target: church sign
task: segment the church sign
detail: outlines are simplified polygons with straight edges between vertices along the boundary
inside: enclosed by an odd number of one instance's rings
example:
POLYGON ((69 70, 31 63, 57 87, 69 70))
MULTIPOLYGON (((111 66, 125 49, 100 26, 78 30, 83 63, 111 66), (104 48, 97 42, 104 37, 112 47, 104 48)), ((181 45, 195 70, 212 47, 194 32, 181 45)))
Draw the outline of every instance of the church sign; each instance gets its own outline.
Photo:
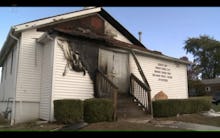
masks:
POLYGON ((170 78, 171 80, 173 78, 171 72, 171 70, 167 64, 158 63, 155 67, 154 71, 152 75, 154 76, 152 77, 157 77, 158 79, 158 81, 168 82, 170 78))

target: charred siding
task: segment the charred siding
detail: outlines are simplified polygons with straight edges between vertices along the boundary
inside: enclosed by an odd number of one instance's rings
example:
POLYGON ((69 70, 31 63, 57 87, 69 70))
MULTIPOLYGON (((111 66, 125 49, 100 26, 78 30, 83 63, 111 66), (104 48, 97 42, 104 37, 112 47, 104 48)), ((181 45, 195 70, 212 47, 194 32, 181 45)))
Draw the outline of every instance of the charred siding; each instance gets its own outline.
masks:
MULTIPOLYGON (((53 100, 60 99, 78 99, 85 100, 83 99, 93 98, 93 81, 91 80, 89 75, 87 71, 85 76, 84 77, 83 72, 78 72, 67 69, 67 72, 65 76, 63 76, 63 72, 66 64, 66 60, 64 56, 63 52, 56 42, 55 43, 54 48, 55 46, 54 53, 54 66, 53 77, 52 98, 53 100)), ((54 41, 58 41, 60 39, 56 37, 54 41)), ((53 104, 51 108, 53 109, 53 104)))
POLYGON ((86 42, 88 41, 81 41, 76 39, 72 41, 71 40, 70 44, 73 48, 75 50, 79 51, 81 58, 83 62, 86 67, 86 69, 87 69, 91 79, 94 81, 95 79, 95 72, 97 68, 98 64, 98 48, 97 44, 86 42))

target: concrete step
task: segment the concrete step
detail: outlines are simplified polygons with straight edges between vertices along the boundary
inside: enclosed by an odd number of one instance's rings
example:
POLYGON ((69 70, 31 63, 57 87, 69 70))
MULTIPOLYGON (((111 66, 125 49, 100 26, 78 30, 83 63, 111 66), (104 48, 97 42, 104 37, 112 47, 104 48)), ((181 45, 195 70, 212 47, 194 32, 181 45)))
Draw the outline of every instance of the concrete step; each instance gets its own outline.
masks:
POLYGON ((118 97, 118 108, 117 113, 118 119, 136 118, 140 118, 147 117, 147 113, 143 110, 143 108, 138 106, 137 103, 135 103, 132 97, 127 94, 119 94, 118 97))

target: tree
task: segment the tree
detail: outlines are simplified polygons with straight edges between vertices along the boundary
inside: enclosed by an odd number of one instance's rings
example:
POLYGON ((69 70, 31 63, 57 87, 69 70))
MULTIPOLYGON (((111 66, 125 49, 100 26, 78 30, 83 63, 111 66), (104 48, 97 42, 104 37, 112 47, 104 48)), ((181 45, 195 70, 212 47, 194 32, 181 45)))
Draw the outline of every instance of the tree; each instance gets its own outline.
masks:
MULTIPOLYGON (((187 67, 187 74, 188 80, 197 80, 198 79, 198 75, 199 73, 197 69, 196 71, 195 64, 189 64, 187 67)), ((184 56, 182 57, 180 57, 180 59, 185 61, 189 61, 188 57, 184 56)))
POLYGON ((187 53, 191 53, 192 54, 194 58, 192 68, 192 69, 199 74, 196 75, 198 75, 200 74, 202 79, 212 79, 220 75, 220 42, 206 35, 204 35, 197 38, 187 38, 189 39, 185 41, 185 44, 184 49, 185 49, 187 53))

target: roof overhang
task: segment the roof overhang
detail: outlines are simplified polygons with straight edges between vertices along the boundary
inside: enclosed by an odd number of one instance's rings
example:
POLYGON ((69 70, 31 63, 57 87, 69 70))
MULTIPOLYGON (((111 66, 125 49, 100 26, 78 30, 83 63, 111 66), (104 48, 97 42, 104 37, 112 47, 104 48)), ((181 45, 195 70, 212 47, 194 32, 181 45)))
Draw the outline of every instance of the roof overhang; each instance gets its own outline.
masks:
POLYGON ((11 48, 13 43, 15 43, 16 40, 11 37, 10 35, 12 35, 18 37, 20 36, 21 32, 30 29, 34 29, 46 26, 64 22, 66 21, 92 15, 93 14, 97 14, 101 15, 105 19, 111 24, 121 33, 127 38, 134 44, 140 47, 144 47, 144 45, 136 38, 125 28, 101 7, 97 7, 93 8, 85 9, 78 11, 72 12, 46 18, 40 19, 34 21, 28 22, 22 24, 16 25, 11 28, 9 32, 6 40, 1 50, 0 55, 0 66, 2 66, 4 60, 11 48))
MULTIPOLYGON (((185 64, 191 64, 191 62, 185 61, 160 54, 156 54, 149 50, 140 50, 146 47, 140 42, 129 32, 118 22, 110 15, 103 9, 101 7, 97 7, 95 8, 91 8, 69 13, 59 15, 41 19, 21 24, 12 27, 9 32, 6 40, 0 52, 0 66, 2 66, 3 62, 16 41, 16 40, 11 37, 11 35, 18 37, 22 31, 30 29, 33 29, 45 26, 59 23, 67 21, 79 17, 83 17, 98 13, 99 14, 103 17, 111 24, 115 27, 123 34, 133 43, 134 43, 136 47, 134 50, 135 52, 140 53, 154 57, 170 60, 180 63, 185 64)), ((121 47, 119 48, 126 49, 132 49, 134 48, 125 47, 121 47)), ((116 41, 118 40, 113 40, 116 41)))
POLYGON ((116 20, 107 12, 102 8, 100 7, 96 7, 94 8, 85 9, 78 11, 72 12, 50 17, 37 20, 33 21, 18 25, 15 26, 14 29, 15 32, 18 33, 25 30, 30 29, 41 28, 46 26, 64 22, 81 18, 95 14, 99 14, 102 17, 112 25, 121 33, 130 41, 134 44, 139 46, 142 47, 146 47, 136 38, 125 28, 116 20))
POLYGON ((30 29, 41 27, 49 24, 54 24, 62 22, 64 22, 73 18, 80 17, 86 15, 88 15, 96 13, 101 11, 101 7, 96 7, 98 8, 94 8, 86 9, 74 12, 63 14, 55 16, 50 17, 37 20, 29 22, 23 24, 17 25, 13 28, 15 28, 15 32, 20 32, 25 30, 30 29))
MULTIPOLYGON (((110 47, 116 47, 125 50, 129 51, 132 50, 136 53, 141 54, 145 56, 148 56, 160 59, 162 59, 170 61, 177 63, 189 65, 189 64, 193 64, 191 62, 171 57, 161 54, 155 53, 155 52, 145 48, 137 46, 137 45, 130 44, 116 40, 112 38, 104 37, 106 36, 101 36, 93 34, 89 34, 78 32, 72 32, 74 31, 69 32, 65 30, 59 29, 52 29, 54 30, 50 30, 49 33, 52 37, 56 36, 56 35, 69 38, 69 39, 72 37, 78 37, 76 38, 91 40, 97 42, 104 43, 110 47)), ((46 36, 49 37, 46 34, 44 37, 46 36)))
POLYGON ((14 30, 13 27, 12 27, 9 32, 6 39, 0 52, 0 67, 4 66, 3 65, 3 62, 7 56, 9 52, 12 48, 14 43, 17 43, 14 41, 17 41, 10 36, 13 35, 14 30))

